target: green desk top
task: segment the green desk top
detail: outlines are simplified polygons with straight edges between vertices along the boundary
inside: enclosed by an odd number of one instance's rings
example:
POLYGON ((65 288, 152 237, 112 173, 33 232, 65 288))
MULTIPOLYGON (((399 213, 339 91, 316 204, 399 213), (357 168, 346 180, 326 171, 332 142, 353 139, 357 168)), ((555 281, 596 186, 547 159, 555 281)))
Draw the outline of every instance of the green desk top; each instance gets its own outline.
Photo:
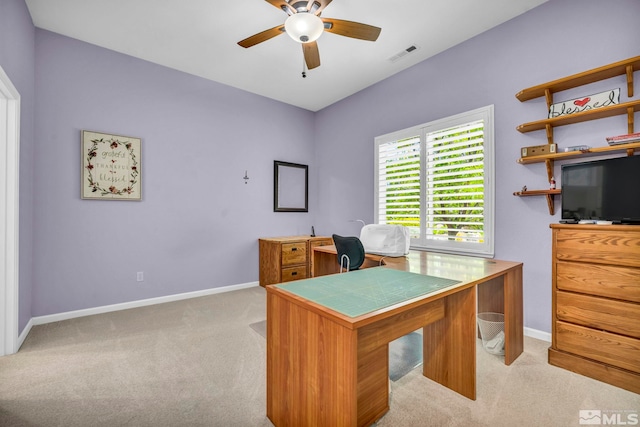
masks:
POLYGON ((355 317, 405 301, 410 299, 437 291, 459 283, 460 281, 408 272, 382 267, 373 267, 340 274, 336 274, 275 285, 280 288, 299 296, 351 317, 355 317))

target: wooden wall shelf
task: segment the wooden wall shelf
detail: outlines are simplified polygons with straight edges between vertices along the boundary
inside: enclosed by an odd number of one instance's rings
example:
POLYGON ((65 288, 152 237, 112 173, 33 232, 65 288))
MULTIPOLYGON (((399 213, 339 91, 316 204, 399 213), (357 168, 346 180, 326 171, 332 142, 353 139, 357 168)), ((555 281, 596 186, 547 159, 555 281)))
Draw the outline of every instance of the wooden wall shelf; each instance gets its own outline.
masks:
MULTIPOLYGON (((553 102, 553 94, 559 92, 621 75, 626 75, 628 97, 633 97, 634 93, 633 79, 635 71, 640 70, 640 55, 628 59, 576 74, 522 90, 516 94, 516 98, 522 102, 544 96, 547 104, 547 114, 553 102)), ((519 132, 524 133, 540 130, 546 130, 547 144, 554 144, 553 128, 555 127, 620 115, 627 114, 627 134, 634 134, 634 114, 640 110, 640 100, 636 100, 559 117, 550 118, 522 124, 516 128, 519 132)), ((626 155, 631 156, 640 148, 640 142, 592 148, 582 151, 560 152, 536 156, 522 157, 516 161, 520 164, 545 163, 548 181, 552 181, 554 170, 554 161, 587 156, 593 156, 626 151, 626 155)), ((513 192, 514 196, 545 196, 547 201, 550 215, 554 215, 554 196, 562 193, 560 189, 552 190, 536 190, 513 192)))
POLYGON ((534 190, 522 191, 514 192, 513 195, 521 197, 530 196, 545 196, 547 200, 548 207, 550 215, 554 215, 555 208, 554 205, 554 195, 561 195, 561 189, 550 189, 548 190, 534 190))
POLYGON ((523 164, 541 163, 547 160, 562 160, 581 157, 585 157, 601 155, 618 152, 626 151, 628 155, 632 155, 636 150, 640 150, 640 142, 635 142, 637 143, 624 144, 591 148, 583 151, 575 151, 554 153, 536 156, 524 157, 517 160, 518 163, 523 164))
MULTIPOLYGON (((547 125, 554 127, 594 120, 609 117, 626 114, 630 115, 631 124, 633 121, 633 113, 640 111, 640 100, 628 102, 609 106, 568 115, 540 120, 519 125, 516 129, 521 133, 525 133, 533 131, 546 129, 547 125)), ((632 128, 628 133, 633 133, 632 128)))
POLYGON ((633 98, 633 72, 640 70, 640 56, 638 56, 621 61, 553 81, 547 83, 524 89, 516 94, 516 98, 522 102, 544 96, 546 96, 547 92, 553 93, 562 91, 625 74, 627 75, 628 96, 633 98))
POLYGON ((527 196, 531 196, 552 195, 560 195, 562 190, 558 189, 550 189, 548 190, 536 190, 518 191, 513 193, 514 196, 518 196, 522 197, 527 196))

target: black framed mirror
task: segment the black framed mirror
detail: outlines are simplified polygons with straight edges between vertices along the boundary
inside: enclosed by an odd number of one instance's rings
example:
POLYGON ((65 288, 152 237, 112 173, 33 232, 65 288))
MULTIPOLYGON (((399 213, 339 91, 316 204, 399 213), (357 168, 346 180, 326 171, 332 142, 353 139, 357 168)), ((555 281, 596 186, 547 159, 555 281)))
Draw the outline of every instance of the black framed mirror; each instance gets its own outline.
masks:
POLYGON ((285 162, 276 160, 274 163, 274 212, 308 212, 308 165, 285 162))

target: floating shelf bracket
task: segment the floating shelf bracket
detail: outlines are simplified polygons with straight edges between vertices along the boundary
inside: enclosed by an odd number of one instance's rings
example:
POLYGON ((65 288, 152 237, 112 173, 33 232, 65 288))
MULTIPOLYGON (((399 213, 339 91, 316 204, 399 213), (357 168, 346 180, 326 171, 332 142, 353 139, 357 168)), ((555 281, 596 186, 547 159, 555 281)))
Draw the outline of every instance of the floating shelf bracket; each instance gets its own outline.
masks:
POLYGON ((545 159, 545 163, 546 167, 548 182, 550 183, 552 179, 554 176, 554 161, 551 159, 545 159))
POLYGON ((546 133, 548 144, 552 144, 554 143, 553 138, 553 126, 549 125, 551 124, 546 124, 545 129, 546 127, 546 133))

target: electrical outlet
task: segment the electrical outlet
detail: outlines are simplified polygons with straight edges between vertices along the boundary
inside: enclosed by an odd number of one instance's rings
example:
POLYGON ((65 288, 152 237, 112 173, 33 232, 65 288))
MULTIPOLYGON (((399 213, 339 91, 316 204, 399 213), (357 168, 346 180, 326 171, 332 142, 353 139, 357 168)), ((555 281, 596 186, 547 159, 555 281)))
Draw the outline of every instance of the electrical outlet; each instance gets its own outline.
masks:
POLYGON ((142 272, 137 272, 137 274, 136 278, 138 282, 140 282, 144 281, 144 273, 142 272))

